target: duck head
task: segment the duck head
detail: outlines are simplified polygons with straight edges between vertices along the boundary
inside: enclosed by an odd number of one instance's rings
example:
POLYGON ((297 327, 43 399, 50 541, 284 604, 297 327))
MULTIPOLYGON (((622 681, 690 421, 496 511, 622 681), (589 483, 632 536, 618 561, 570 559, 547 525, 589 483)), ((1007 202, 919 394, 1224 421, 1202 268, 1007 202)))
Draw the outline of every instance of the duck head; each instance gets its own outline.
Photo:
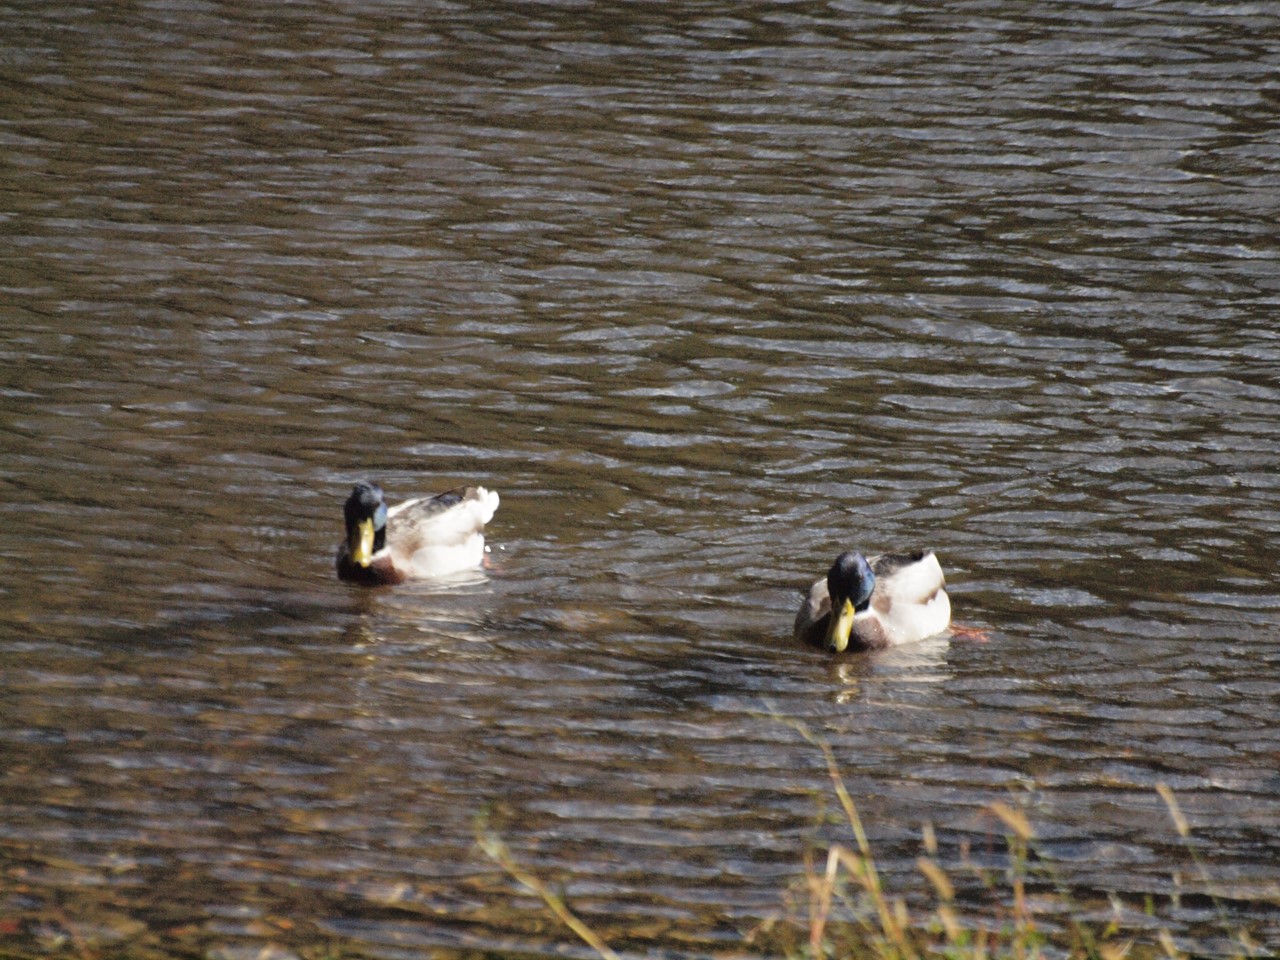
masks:
POLYGON ((353 562, 364 568, 369 567, 375 554, 384 548, 386 536, 387 508, 381 488, 373 483, 362 481, 355 485, 344 506, 344 513, 348 554, 353 562))
POLYGON ((825 641, 826 646, 833 652, 841 652, 848 647, 855 616, 868 608, 875 583, 875 576, 869 564, 860 552, 848 551, 838 557, 826 576, 831 609, 825 641))

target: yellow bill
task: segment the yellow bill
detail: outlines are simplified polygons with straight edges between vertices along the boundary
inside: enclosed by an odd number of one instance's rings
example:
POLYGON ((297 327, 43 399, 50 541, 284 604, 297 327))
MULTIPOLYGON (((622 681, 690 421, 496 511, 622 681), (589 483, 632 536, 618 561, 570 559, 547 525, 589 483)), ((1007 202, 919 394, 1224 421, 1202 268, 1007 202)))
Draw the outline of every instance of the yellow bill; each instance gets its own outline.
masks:
POLYGON ((357 536, 352 538, 352 542, 349 547, 352 560, 360 566, 366 568, 371 565, 375 535, 374 520, 370 518, 359 522, 356 532, 357 536))
POLYGON ((854 621, 855 612, 853 604, 849 599, 845 599, 838 609, 833 607, 829 620, 826 638, 826 643, 829 649, 835 652, 844 651, 848 645, 854 621))

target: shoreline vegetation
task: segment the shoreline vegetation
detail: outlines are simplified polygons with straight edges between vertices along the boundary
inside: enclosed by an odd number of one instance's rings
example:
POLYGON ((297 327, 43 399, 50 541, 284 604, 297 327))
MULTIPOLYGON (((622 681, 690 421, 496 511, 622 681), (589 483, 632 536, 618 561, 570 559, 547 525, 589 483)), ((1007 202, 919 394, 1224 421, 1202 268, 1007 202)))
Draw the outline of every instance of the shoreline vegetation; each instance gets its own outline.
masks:
MULTIPOLYGON (((958 893, 958 883, 939 862, 937 840, 931 825, 923 826, 923 854, 915 864, 931 892, 932 904, 922 910, 886 889, 860 815, 831 747, 801 723, 784 720, 822 754, 849 840, 804 852, 804 875, 785 896, 786 910, 743 934, 743 954, 809 960, 1105 960, 1160 958, 1175 960, 1208 955, 1233 960, 1275 956, 1275 950, 1254 940, 1249 931, 1230 917, 1226 902, 1252 901, 1280 907, 1280 882, 1260 895, 1241 896, 1212 881, 1191 840, 1192 830, 1171 789, 1161 783, 1156 790, 1191 861, 1194 886, 1170 895, 1203 898, 1216 918, 1217 935, 1213 951, 1182 942, 1160 922, 1150 897, 1135 920, 1132 907, 1112 896, 1107 912, 1078 902, 1037 846, 1037 835, 1026 813, 1007 803, 994 800, 985 809, 1002 829, 1008 857, 1003 869, 966 863, 966 876, 996 896, 986 898, 995 908, 972 908, 958 893)), ((606 939, 574 912, 563 896, 518 863, 509 848, 483 815, 476 822, 477 846, 510 877, 537 896, 549 912, 603 960, 622 960, 606 939)))
POLYGON ((832 748, 803 724, 771 715, 792 728, 821 755, 829 782, 812 791, 818 807, 814 834, 804 842, 794 880, 779 891, 778 910, 771 917, 719 922, 713 931, 662 925, 628 929, 626 916, 587 921, 557 885, 523 862, 502 838, 502 823, 513 813, 499 803, 474 819, 476 856, 496 868, 444 883, 373 878, 330 891, 282 874, 254 900, 220 905, 206 898, 159 902, 149 914, 125 893, 144 881, 132 859, 111 864, 121 888, 111 878, 83 881, 86 871, 76 863, 45 860, 17 845, 5 849, 12 859, 0 880, 0 960, 356 960, 407 955, 465 960, 537 960, 566 955, 584 960, 687 955, 752 960, 1184 960, 1193 957, 1238 960, 1280 956, 1280 943, 1258 943, 1250 929, 1280 911, 1280 880, 1245 886, 1216 882, 1198 851, 1204 847, 1168 786, 1157 787, 1187 864, 1159 894, 1118 896, 1069 886, 1018 800, 990 802, 982 808, 990 833, 980 850, 925 825, 915 866, 895 860, 894 872, 882 871, 832 748), (342 929, 345 922, 386 922, 393 932, 380 945, 352 941, 342 929))

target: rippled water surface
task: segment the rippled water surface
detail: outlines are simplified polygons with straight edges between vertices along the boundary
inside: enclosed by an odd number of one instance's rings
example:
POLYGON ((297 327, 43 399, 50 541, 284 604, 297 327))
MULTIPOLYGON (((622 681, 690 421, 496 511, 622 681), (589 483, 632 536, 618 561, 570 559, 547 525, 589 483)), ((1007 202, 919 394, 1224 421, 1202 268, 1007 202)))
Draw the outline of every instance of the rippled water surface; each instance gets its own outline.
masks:
POLYGON ((1280 428, 1280 16, 1273 4, 974 3, 219 3, 215 1, 0 6, 0 387, 3 391, 0 682, 0 953, 123 951, 226 957, 564 951, 574 940, 474 846, 480 815, 619 950, 668 956, 743 951, 743 933, 782 910, 807 846, 845 837, 821 821, 825 761, 787 722, 801 720, 833 746, 893 890, 918 895, 922 825, 932 823, 947 868, 1003 861, 993 800, 1025 806, 1061 884, 1104 920, 1113 894, 1133 929, 1213 953, 1237 927, 1280 951, 1280 592, 1276 580, 1280 428), (834 661, 788 642, 797 593, 844 547, 935 547, 946 566, 957 621, 986 632, 834 661), (488 570, 462 582, 362 591, 334 581, 331 563, 349 483, 368 475, 396 498, 476 481, 501 491, 488 570), (1182 841, 1155 787, 1171 787, 1192 826, 1182 841))

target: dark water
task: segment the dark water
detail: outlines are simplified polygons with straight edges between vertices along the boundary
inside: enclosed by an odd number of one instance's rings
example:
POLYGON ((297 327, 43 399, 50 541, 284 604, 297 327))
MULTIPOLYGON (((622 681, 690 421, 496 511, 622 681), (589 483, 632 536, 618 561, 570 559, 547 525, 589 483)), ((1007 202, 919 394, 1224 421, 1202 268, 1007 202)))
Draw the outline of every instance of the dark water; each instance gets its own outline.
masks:
POLYGON ((7 4, 0 8, 0 348, 3 358, 0 691, 0 952, 84 952, 401 956, 484 948, 550 953, 574 941, 474 847, 476 816, 487 813, 520 862, 553 884, 619 949, 686 955, 742 950, 742 932, 779 911, 807 844, 845 836, 819 822, 824 760, 784 720, 802 720, 834 747, 893 890, 917 892, 921 825, 932 823, 947 867, 1002 862, 993 800, 1025 805, 1059 880, 1105 921, 1113 893, 1139 937, 1167 928, 1185 949, 1228 952, 1233 929, 1280 950, 1280 589, 1276 583, 1280 425, 1280 13, 1273 4, 419 3, 160 3, 7 4), (786 643, 797 592, 845 545, 936 547, 947 570, 957 619, 988 633, 832 663, 786 643), (342 497, 364 475, 402 497, 472 480, 501 491, 489 572, 466 582, 363 593, 331 579, 342 497), (1193 828, 1184 844, 1155 789, 1172 787, 1193 828))

